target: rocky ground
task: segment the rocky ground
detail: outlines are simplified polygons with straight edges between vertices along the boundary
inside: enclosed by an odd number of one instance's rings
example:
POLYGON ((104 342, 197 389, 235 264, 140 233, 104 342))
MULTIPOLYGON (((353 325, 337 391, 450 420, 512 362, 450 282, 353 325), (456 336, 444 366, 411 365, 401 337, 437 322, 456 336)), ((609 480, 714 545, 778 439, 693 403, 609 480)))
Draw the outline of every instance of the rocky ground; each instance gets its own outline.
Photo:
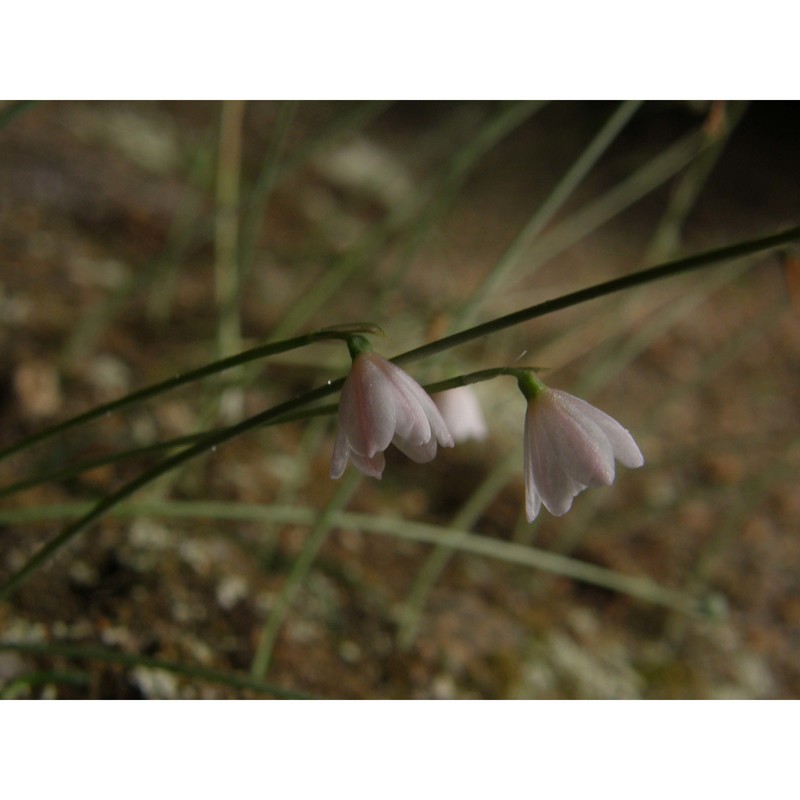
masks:
MULTIPOLYGON (((790 251, 649 286, 534 321, 408 368, 421 381, 517 361, 549 367, 548 382, 586 397, 631 428, 646 457, 641 471, 619 470, 614 488, 586 491, 567 516, 524 523, 521 434, 524 405, 512 382, 478 386, 491 437, 444 452, 425 468, 390 453, 384 480, 355 482, 348 510, 371 516, 448 526, 489 476, 501 476, 470 530, 492 540, 542 548, 704 599, 706 613, 693 617, 624 593, 484 556, 457 552, 445 561, 414 629, 406 626, 409 595, 433 552, 432 545, 353 524, 331 525, 278 626, 263 681, 289 691, 324 698, 785 698, 800 696, 800 498, 796 478, 800 449, 800 302, 797 255, 790 251)), ((590 234, 555 254, 557 228, 683 136, 719 127, 731 107, 656 103, 642 108, 509 274, 487 291, 480 282, 616 106, 609 104, 550 104, 521 120, 460 179, 452 157, 504 112, 499 104, 250 104, 243 109, 240 243, 244 264, 239 347, 364 318, 383 326, 388 336, 375 344, 389 356, 459 328, 652 263, 652 253, 688 253, 774 232, 800 221, 797 106, 751 104, 691 204, 678 250, 653 250, 653 233, 682 184, 669 180, 590 234), (476 295, 482 301, 471 316, 459 316, 476 295)), ((44 103, 28 108, 0 107, 0 394, 0 448, 115 397, 216 359, 222 346, 214 267, 227 234, 219 207, 219 103, 44 103)), ((311 523, 258 513, 264 509, 322 510, 344 489, 327 478, 334 422, 326 419, 254 431, 163 477, 131 498, 141 508, 101 518, 0 604, 0 690, 8 697, 111 698, 268 696, 247 678, 298 562, 308 554, 311 523)), ((212 379, 135 406, 0 461, 0 485, 239 420, 345 373, 348 357, 341 345, 323 344, 280 356, 225 383, 212 379)), ((95 501, 158 461, 152 452, 0 497, 0 579, 4 580, 65 526, 73 511, 53 507, 95 501)))

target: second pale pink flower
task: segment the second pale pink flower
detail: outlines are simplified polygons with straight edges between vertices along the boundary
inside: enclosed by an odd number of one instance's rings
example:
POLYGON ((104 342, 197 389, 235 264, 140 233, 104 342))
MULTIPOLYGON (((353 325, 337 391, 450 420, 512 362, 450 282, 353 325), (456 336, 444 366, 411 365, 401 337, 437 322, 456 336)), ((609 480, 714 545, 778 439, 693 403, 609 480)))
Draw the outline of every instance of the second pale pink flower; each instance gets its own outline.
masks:
POLYGON ((642 454, 629 431, 613 418, 581 399, 562 391, 549 389, 540 384, 542 388, 529 398, 525 420, 524 443, 524 457, 527 519, 531 522, 537 516, 542 504, 554 515, 561 516, 571 508, 574 497, 589 486, 611 485, 615 475, 614 459, 631 468, 641 467, 644 462, 642 454))

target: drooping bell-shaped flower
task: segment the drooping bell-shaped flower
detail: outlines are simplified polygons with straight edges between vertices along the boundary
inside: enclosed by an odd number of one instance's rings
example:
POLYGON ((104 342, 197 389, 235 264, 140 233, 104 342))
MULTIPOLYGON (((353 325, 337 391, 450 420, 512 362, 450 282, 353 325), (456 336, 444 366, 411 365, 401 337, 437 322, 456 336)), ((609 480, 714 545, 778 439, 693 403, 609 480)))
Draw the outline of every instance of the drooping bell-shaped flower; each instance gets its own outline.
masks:
POLYGON ((391 362, 368 350, 355 350, 351 347, 353 354, 352 368, 342 388, 339 404, 337 433, 329 476, 335 479, 342 475, 349 460, 364 474, 380 479, 385 465, 384 452, 391 443, 413 460, 420 463, 428 462, 435 457, 438 445, 452 447, 454 441, 441 415, 429 395, 408 374, 391 362))
POLYGON ((461 442, 473 439, 481 441, 486 439, 488 435, 488 429, 477 397, 471 386, 465 385, 434 394, 433 399, 455 441, 461 442))
POLYGON ((571 508, 574 497, 588 486, 612 485, 615 475, 615 459, 629 468, 642 467, 644 459, 630 432, 611 417, 585 401, 565 392, 547 388, 531 375, 528 380, 520 381, 520 387, 528 399, 524 430, 524 461, 527 520, 532 523, 543 505, 554 515, 561 516, 571 508))

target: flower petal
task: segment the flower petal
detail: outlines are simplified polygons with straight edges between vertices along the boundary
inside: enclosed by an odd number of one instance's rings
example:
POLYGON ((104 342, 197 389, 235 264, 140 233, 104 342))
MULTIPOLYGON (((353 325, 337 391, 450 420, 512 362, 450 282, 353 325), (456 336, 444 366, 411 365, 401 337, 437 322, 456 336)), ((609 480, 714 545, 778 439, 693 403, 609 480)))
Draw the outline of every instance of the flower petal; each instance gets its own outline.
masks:
POLYGON ((331 479, 337 479, 341 477, 347 465, 350 451, 343 425, 339 424, 335 441, 332 459, 329 474, 331 479))
POLYGON ((530 415, 526 413, 524 427, 524 471, 525 481, 526 515, 528 522, 533 522, 540 511, 542 503, 541 498, 537 490, 534 478, 533 461, 533 454, 534 448, 529 434, 530 428, 530 415))
POLYGON ((409 382, 408 385, 409 390, 415 397, 426 417, 429 423, 431 432, 440 445, 444 447, 454 447, 454 440, 441 414, 432 399, 418 383, 404 373, 409 382))
POLYGON ((472 387, 467 385, 454 388, 437 394, 432 398, 454 440, 459 443, 474 438, 479 441, 485 440, 488 435, 488 429, 477 397, 472 387))
POLYGON ((401 369, 387 360, 381 358, 376 363, 383 373, 388 383, 392 386, 394 399, 396 404, 396 425, 395 432, 414 445, 422 444, 430 440, 432 434, 430 422, 420 398, 428 396, 417 382, 401 369))
POLYGON ((345 431, 349 445, 353 451, 370 458, 386 449, 394 436, 396 423, 396 411, 393 388, 384 378, 384 374, 369 356, 373 354, 362 354, 355 359, 350 373, 342 389, 339 405, 339 424, 345 431))
POLYGON ((614 456, 611 444, 602 429, 578 407, 573 406, 567 401, 572 397, 551 389, 535 401, 538 407, 536 412, 540 425, 548 431, 555 459, 566 473, 582 486, 599 485, 610 485, 614 479, 614 456))
POLYGON ((408 434, 398 426, 397 431, 403 438, 412 443, 424 443, 433 435, 441 446, 450 447, 454 446, 453 438, 441 414, 430 396, 411 376, 391 362, 381 358, 381 366, 384 370, 386 375, 397 388, 399 393, 406 397, 414 408, 415 415, 420 412, 424 418, 424 425, 421 419, 414 417, 419 426, 412 428, 408 434), (423 433, 418 437, 414 435, 418 432, 423 433))
POLYGON ((377 479, 381 479, 385 466, 385 460, 383 452, 378 452, 372 458, 356 453, 355 451, 351 451, 350 455, 354 465, 364 474, 377 479))
POLYGON ((564 468, 556 445, 557 433, 550 430, 547 425, 547 418, 542 416, 535 404, 530 404, 528 414, 531 418, 529 423, 527 444, 531 449, 531 461, 534 486, 546 508, 555 516, 561 516, 571 508, 573 497, 587 487, 573 478, 564 468))
POLYGON ((431 437, 428 441, 421 444, 414 444, 398 436, 393 439, 394 445, 409 458, 418 463, 426 463, 434 459, 437 451, 437 440, 431 437))
POLYGON ((526 517, 528 522, 533 522, 540 512, 542 504, 541 498, 532 483, 530 487, 526 487, 526 517))
POLYGON ((572 395, 555 390, 551 390, 558 393, 566 406, 572 409, 574 413, 581 414, 590 419, 601 429, 606 436, 612 448, 614 457, 627 468, 638 468, 644 464, 643 456, 632 435, 620 423, 604 412, 585 401, 572 395))

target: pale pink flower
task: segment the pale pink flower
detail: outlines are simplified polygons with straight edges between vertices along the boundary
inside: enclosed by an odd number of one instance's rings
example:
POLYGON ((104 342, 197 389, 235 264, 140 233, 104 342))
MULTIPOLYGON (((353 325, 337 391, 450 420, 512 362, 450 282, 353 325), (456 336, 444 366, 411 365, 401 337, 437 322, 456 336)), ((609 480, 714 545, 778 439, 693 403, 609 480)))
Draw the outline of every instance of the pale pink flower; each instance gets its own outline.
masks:
POLYGON ((539 512, 542 504, 554 515, 561 516, 570 509, 575 496, 589 486, 609 485, 613 483, 615 472, 614 458, 629 468, 642 467, 644 459, 630 432, 608 415, 584 401, 565 392, 543 387, 529 398, 524 431, 524 457, 527 519, 531 523, 539 512))
POLYGON ((432 460, 436 456, 437 444, 452 448, 454 441, 441 415, 430 397, 419 384, 400 368, 373 352, 361 352, 355 356, 350 373, 343 386, 340 398, 338 416, 339 423, 329 475, 335 479, 342 475, 350 458, 361 472, 372 477, 381 478, 385 463, 383 452, 391 443, 416 462, 423 463, 432 460))
POLYGON ((433 399, 455 441, 461 442, 473 439, 481 441, 486 439, 488 435, 488 429, 475 392, 470 386, 460 386, 434 395, 433 399))

